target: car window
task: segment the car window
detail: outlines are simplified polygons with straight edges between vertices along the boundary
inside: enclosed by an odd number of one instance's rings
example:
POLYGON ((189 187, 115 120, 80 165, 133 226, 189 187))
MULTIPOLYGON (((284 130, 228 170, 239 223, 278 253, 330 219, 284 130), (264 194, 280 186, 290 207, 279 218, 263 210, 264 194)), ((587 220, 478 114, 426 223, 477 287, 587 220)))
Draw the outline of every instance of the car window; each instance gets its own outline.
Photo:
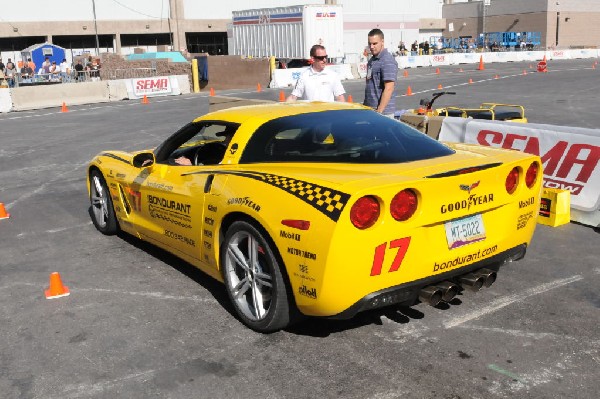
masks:
POLYGON ((240 163, 269 162, 322 162, 345 163, 398 163, 433 158, 452 154, 453 150, 407 125, 383 116, 369 110, 335 110, 304 114, 280 118, 267 122, 258 128, 248 143, 240 159, 240 163))
POLYGON ((219 124, 209 124, 207 125, 202 125, 199 131, 193 136, 179 146, 180 150, 181 149, 192 147, 204 144, 208 142, 217 141, 224 141, 224 137, 220 136, 217 136, 217 133, 221 133, 227 130, 228 126, 219 124))
POLYGON ((240 124, 236 124, 222 121, 202 121, 189 124, 183 127, 155 149, 155 155, 157 163, 171 163, 173 159, 182 156, 192 159, 196 154, 200 147, 210 143, 223 142, 226 138, 218 133, 230 132, 233 135, 237 130, 240 124))

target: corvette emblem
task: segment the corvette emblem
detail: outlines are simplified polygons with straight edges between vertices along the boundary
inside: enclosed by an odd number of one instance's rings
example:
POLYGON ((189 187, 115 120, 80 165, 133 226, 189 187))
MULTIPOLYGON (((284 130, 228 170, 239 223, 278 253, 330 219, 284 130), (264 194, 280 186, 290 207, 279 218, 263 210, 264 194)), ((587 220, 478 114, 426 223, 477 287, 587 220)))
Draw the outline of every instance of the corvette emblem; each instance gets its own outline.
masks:
POLYGON ((478 186, 480 182, 481 181, 478 181, 470 185, 466 185, 462 184, 459 186, 461 190, 467 191, 470 195, 471 190, 472 190, 478 186))

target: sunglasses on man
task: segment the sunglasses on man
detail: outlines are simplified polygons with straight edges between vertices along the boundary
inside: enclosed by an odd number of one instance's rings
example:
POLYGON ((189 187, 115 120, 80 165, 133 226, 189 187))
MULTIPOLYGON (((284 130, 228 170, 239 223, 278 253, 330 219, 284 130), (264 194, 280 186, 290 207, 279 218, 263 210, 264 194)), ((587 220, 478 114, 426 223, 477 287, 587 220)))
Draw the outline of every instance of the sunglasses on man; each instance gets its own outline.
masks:
POLYGON ((322 56, 313 56, 314 59, 321 61, 325 60, 328 56, 326 55, 322 56))

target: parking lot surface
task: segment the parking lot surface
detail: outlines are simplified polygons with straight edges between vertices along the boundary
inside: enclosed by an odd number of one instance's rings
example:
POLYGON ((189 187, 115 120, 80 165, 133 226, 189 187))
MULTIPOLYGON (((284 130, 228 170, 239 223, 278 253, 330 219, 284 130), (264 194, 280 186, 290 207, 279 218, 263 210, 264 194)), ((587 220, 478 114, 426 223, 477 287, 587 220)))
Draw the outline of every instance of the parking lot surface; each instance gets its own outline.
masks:
MULTIPOLYGON (((207 93, 194 95, 150 99, 150 105, 134 101, 73 107, 65 114, 56 109, 0 114, 0 200, 12 216, 0 222, 0 355, 0 397, 5 398, 330 398, 596 398, 600 387, 597 370, 600 366, 599 308, 600 304, 600 236, 594 228, 573 223, 556 228, 539 225, 525 259, 502 268, 494 285, 477 293, 466 292, 449 305, 433 307, 422 304, 409 308, 392 308, 360 314, 350 321, 310 319, 287 330, 263 336, 246 328, 235 318, 222 285, 173 256, 127 235, 107 237, 97 232, 91 223, 85 181, 86 164, 98 151, 114 149, 131 150, 151 148, 193 118, 207 112, 207 93), (51 272, 59 272, 71 295, 48 301, 43 295, 51 272)), ((430 96, 440 84, 458 95, 439 99, 440 105, 477 105, 482 102, 523 104, 530 122, 596 128, 600 125, 595 98, 600 88, 600 70, 592 69, 593 60, 549 62, 549 73, 537 74, 526 64, 492 64, 477 72, 476 66, 444 67, 437 75, 434 68, 409 69, 409 77, 398 76, 397 109, 416 107, 420 98, 430 96), (415 96, 402 96, 409 84, 415 96)), ((218 95, 278 100, 280 89, 268 89, 258 93, 248 90, 231 90, 218 95)), ((363 81, 346 81, 343 85, 356 102, 362 102, 363 81)))

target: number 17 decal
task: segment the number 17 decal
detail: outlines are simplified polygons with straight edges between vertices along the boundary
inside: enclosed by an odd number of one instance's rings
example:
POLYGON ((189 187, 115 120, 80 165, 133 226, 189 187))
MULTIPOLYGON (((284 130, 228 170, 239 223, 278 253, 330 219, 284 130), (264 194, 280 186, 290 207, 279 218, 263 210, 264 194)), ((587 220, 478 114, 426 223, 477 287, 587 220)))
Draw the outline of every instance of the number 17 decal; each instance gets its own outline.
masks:
MULTIPOLYGON (((397 249, 394 259, 388 272, 394 272, 399 269, 408 249, 412 237, 403 237, 405 238, 396 239, 389 242, 389 250, 397 249)), ((386 242, 376 247, 370 276, 375 276, 380 275, 382 270, 385 255, 388 248, 388 243, 386 242)))

